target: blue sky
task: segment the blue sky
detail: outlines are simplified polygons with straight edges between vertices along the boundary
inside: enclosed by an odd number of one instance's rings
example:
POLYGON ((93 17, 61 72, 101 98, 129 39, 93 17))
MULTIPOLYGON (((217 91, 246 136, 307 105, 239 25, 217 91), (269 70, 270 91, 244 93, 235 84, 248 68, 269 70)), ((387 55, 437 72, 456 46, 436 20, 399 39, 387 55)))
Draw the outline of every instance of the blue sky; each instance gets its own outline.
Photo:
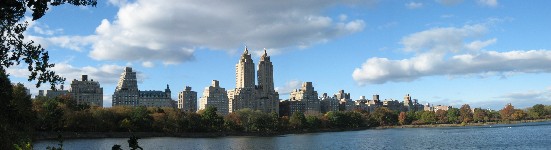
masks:
MULTIPOLYGON (((67 78, 65 85, 85 74, 100 82, 104 89, 104 106, 111 106, 111 97, 124 66, 132 66, 138 73, 140 90, 163 90, 169 83, 174 100, 185 86, 190 86, 202 96, 203 88, 210 85, 211 80, 219 80, 222 87, 229 89, 235 88, 235 65, 246 44, 255 55, 254 59, 257 65, 260 52, 266 48, 274 65, 274 81, 281 98, 287 98, 292 89, 299 88, 302 82, 311 81, 318 92, 333 94, 341 89, 351 93, 352 99, 379 94, 381 98, 402 100, 407 93, 422 103, 458 106, 467 103, 474 107, 500 109, 508 102, 521 109, 538 103, 551 105, 551 35, 549 15, 551 10, 547 8, 551 3, 545 0, 523 1, 479 0, 436 0, 414 1, 388 0, 343 1, 339 2, 327 0, 285 1, 189 1, 173 0, 161 1, 139 0, 134 1, 111 0, 99 1, 97 7, 77 7, 68 5, 51 8, 41 20, 32 22, 26 34, 27 38, 42 44, 49 51, 52 62, 56 63, 55 71, 67 78)), ((27 73, 24 68, 15 67, 8 70, 14 82, 23 82, 35 94, 39 90, 26 80, 27 73)))

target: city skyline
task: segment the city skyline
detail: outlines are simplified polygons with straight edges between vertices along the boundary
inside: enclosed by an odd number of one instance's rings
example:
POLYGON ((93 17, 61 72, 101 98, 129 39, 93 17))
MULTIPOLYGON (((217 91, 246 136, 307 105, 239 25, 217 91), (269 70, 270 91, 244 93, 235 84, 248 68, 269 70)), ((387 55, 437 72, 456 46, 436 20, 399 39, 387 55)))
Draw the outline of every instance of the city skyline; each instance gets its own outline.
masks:
MULTIPOLYGON (((235 64, 246 44, 251 51, 253 61, 257 63, 265 47, 274 65, 274 87, 282 99, 288 98, 291 91, 299 88, 303 82, 312 82, 319 93, 335 94, 341 89, 351 93, 351 99, 377 94, 384 98, 400 99, 408 93, 421 103, 432 103, 458 107, 466 102, 473 107, 499 109, 509 102, 521 109, 538 103, 551 104, 551 83, 545 81, 550 77, 551 63, 551 35, 546 27, 551 25, 545 18, 549 11, 544 7, 550 3, 546 1, 533 1, 529 3, 493 0, 459 1, 372 1, 339 3, 330 1, 316 2, 308 1, 292 3, 278 2, 253 3, 249 2, 214 2, 218 5, 201 2, 166 1, 153 4, 148 1, 112 1, 99 2, 97 7, 52 7, 46 16, 37 22, 32 22, 26 36, 45 46, 56 66, 53 70, 67 78, 65 85, 85 74, 100 82, 104 90, 104 106, 111 106, 111 95, 114 91, 121 72, 127 65, 136 69, 141 90, 165 89, 166 84, 172 85, 172 99, 177 100, 178 93, 188 86, 199 92, 213 80, 220 80, 220 87, 233 88, 235 79, 235 64)), ((8 68, 12 82, 22 82, 35 96, 38 91, 31 82, 26 81, 27 73, 24 68, 8 68)))

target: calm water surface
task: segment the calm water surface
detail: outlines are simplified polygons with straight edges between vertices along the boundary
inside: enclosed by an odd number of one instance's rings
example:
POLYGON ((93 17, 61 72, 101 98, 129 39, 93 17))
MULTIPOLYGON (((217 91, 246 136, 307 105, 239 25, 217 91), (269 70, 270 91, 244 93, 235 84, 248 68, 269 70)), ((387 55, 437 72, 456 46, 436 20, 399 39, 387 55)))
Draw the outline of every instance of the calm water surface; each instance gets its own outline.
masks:
MULTIPOLYGON (((524 123, 520 124, 474 127, 421 128, 387 129, 374 129, 359 131, 335 132, 303 134, 292 134, 274 137, 231 137, 209 138, 178 138, 168 137, 148 138, 140 139, 138 144, 145 149, 273 149, 314 149, 318 150, 325 149, 551 149, 551 122, 542 122, 538 123, 524 123)), ((110 149, 115 144, 122 145, 123 149, 128 149, 127 138, 106 138, 104 139, 77 139, 64 141, 64 149, 90 150, 97 149, 110 149)), ((48 146, 57 146, 57 141, 38 141, 34 143, 34 149, 44 149, 48 146)))

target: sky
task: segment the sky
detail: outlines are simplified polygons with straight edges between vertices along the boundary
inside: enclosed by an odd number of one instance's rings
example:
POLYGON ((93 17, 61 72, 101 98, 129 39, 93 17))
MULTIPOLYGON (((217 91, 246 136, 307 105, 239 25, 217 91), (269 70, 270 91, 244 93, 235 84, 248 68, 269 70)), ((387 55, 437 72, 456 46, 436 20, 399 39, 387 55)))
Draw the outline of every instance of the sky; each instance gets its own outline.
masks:
MULTIPOLYGON (((104 106, 111 107, 111 97, 124 67, 129 66, 138 73, 139 90, 164 90, 169 83, 174 101, 178 92, 189 86, 201 96, 205 87, 209 86, 212 80, 219 80, 221 87, 228 89, 235 88, 235 66, 246 45, 252 53, 255 67, 264 48, 270 56, 274 67, 274 84, 282 99, 288 98, 291 90, 299 88, 303 82, 313 82, 316 92, 332 95, 342 89, 355 100, 362 96, 369 98, 378 93, 382 99, 393 99, 402 101, 405 95, 409 94, 423 104, 448 105, 455 107, 468 104, 473 108, 487 108, 499 110, 509 102, 517 108, 524 108, 539 104, 551 105, 551 22, 549 18, 551 1, 544 0, 522 1, 480 0, 354 0, 254 1, 250 0, 222 1, 165 0, 161 1, 141 0, 108 0, 99 2, 96 7, 64 5, 50 8, 44 17, 36 21, 25 18, 31 24, 25 33, 26 39, 39 43, 49 51, 50 61, 56 64, 52 70, 66 78, 65 87, 69 87, 71 81, 85 74, 101 84, 104 90, 104 106)), ((12 82, 20 82, 30 88, 33 95, 50 86, 34 87, 35 82, 27 82, 29 74, 23 66, 8 68, 12 82)))

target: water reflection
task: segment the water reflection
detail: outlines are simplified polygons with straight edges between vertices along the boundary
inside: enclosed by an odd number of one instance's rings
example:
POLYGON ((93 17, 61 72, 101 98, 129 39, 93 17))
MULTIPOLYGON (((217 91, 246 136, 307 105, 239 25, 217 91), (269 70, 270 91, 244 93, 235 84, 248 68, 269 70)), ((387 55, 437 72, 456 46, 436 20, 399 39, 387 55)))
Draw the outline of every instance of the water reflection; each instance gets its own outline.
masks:
MULTIPOLYGON (((175 138, 171 137, 151 138, 145 138, 139 140, 140 145, 145 149, 256 149, 311 149, 315 150, 326 149, 549 149, 551 145, 551 122, 545 122, 541 123, 528 123, 509 125, 501 125, 473 127, 420 128, 382 129, 378 129, 359 131, 335 132, 303 134, 291 134, 283 136, 267 137, 254 137, 250 136, 236 137, 204 138, 175 138)), ((63 148, 84 150, 91 149, 109 149, 115 144, 122 145, 123 149, 128 149, 126 139, 114 138, 108 138, 104 139, 86 139, 66 140, 63 148)), ((40 141, 35 143, 35 149, 45 149, 46 146, 57 146, 55 141, 40 141)))

